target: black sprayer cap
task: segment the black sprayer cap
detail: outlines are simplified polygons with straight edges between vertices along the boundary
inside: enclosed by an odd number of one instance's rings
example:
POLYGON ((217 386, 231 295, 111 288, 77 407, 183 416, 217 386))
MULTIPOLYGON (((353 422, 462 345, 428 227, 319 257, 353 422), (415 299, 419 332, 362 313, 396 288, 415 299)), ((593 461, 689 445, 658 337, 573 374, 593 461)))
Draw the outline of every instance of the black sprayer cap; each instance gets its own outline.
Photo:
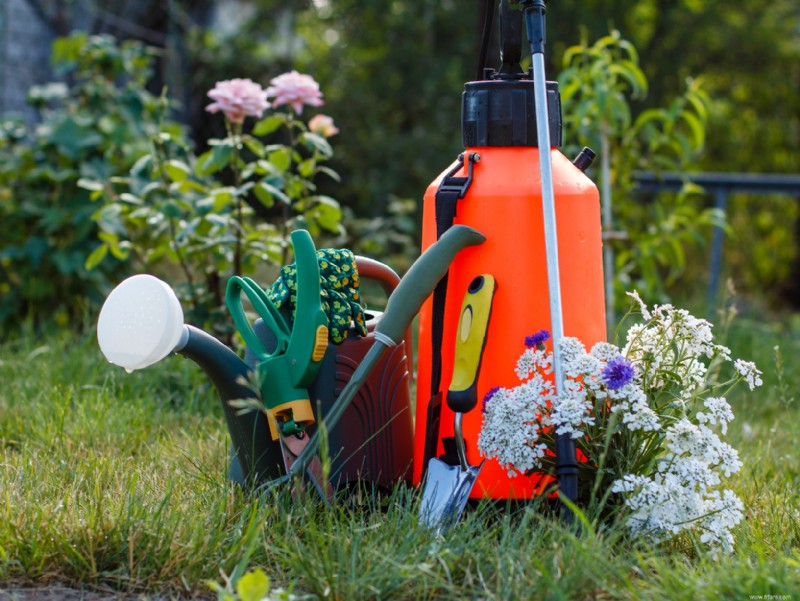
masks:
MULTIPOLYGON (((465 148, 478 147, 499 147, 538 146, 533 83, 529 80, 497 80, 466 82, 462 100, 462 140, 465 148)), ((557 82, 546 82, 547 92, 550 138, 552 147, 560 147, 562 142, 562 126, 560 96, 557 82)))

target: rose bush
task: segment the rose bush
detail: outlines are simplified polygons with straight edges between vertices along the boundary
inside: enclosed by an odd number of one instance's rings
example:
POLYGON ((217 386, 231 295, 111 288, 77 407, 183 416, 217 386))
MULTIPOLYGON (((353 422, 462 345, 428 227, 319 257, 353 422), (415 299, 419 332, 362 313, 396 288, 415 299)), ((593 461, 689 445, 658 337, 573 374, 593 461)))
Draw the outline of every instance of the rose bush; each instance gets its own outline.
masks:
POLYGON ((183 273, 183 282, 170 279, 189 308, 189 320, 212 329, 230 330, 222 292, 229 275, 253 274, 258 265, 280 265, 290 262, 289 232, 300 227, 308 229, 314 237, 343 234, 339 202, 316 191, 316 181, 322 176, 338 181, 338 175, 324 164, 334 155, 328 139, 338 131, 331 117, 317 114, 313 127, 299 117, 304 106, 320 106, 324 103, 318 86, 311 76, 292 72, 274 78, 266 89, 249 79, 232 79, 219 82, 207 93, 212 102, 205 107, 210 114, 223 113, 227 134, 224 138, 208 140, 209 149, 197 157, 183 139, 163 131, 151 139, 152 151, 135 163, 128 176, 108 181, 86 181, 82 182, 102 204, 94 215, 102 241, 85 263, 91 269, 120 247, 129 249, 139 271, 183 273), (292 110, 285 112, 275 109, 288 104, 292 110))

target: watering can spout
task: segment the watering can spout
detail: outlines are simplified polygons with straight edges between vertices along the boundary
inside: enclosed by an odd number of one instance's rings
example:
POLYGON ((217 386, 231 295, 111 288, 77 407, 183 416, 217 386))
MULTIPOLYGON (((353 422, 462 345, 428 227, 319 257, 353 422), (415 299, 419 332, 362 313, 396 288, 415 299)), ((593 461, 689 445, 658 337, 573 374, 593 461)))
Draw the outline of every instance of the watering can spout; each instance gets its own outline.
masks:
POLYGON ((232 451, 231 478, 243 484, 250 483, 266 478, 271 479, 280 475, 283 464, 279 446, 270 440, 267 416, 256 407, 244 408, 234 406, 231 402, 251 399, 255 400, 256 394, 252 385, 253 376, 245 362, 232 350, 215 338, 202 330, 190 325, 184 325, 184 332, 175 351, 197 363, 209 377, 219 393, 233 446, 232 451))
POLYGON ((212 336, 200 329, 190 325, 184 325, 181 339, 174 350, 197 363, 206 373, 212 381, 223 399, 227 401, 246 398, 252 395, 244 385, 248 376, 248 368, 244 361, 229 348, 212 336))
POLYGON ((129 372, 153 365, 175 352, 190 358, 206 372, 219 392, 232 442, 231 478, 242 484, 249 484, 264 478, 273 478, 279 475, 283 464, 279 446, 273 443, 268 435, 268 423, 265 414, 257 409, 257 402, 249 409, 233 406, 232 401, 254 399, 258 396, 248 384, 249 377, 247 364, 224 344, 198 328, 184 324, 181 306, 173 290, 164 282, 150 275, 140 274, 123 281, 108 296, 99 315, 97 331, 98 341, 102 352, 110 362, 125 368, 129 372))

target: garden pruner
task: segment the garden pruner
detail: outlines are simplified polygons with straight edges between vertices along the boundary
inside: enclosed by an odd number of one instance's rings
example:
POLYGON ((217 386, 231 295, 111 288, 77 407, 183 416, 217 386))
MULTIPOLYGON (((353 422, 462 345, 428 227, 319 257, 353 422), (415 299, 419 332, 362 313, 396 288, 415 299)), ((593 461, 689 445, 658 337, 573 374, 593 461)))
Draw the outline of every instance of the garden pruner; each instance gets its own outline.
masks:
POLYGON ((318 372, 328 344, 328 320, 321 304, 319 270, 314 243, 306 230, 296 230, 291 235, 296 260, 297 296, 295 317, 291 328, 262 288, 250 278, 235 276, 229 280, 226 293, 226 302, 238 330, 257 360, 256 377, 269 426, 270 435, 273 441, 280 440, 287 471, 308 440, 306 429, 316 421, 308 391, 318 372), (276 340, 275 348, 270 352, 255 332, 242 307, 241 291, 245 294, 276 340))

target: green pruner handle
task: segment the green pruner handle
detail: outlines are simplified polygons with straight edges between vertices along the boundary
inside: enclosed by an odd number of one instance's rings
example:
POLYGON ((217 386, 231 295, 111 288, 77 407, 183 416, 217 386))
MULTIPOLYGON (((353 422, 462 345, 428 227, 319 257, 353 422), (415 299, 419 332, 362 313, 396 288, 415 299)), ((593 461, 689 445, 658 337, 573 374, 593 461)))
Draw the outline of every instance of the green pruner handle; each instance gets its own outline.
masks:
POLYGON ((485 236, 473 228, 462 225, 454 225, 449 229, 415 261, 389 298, 383 317, 375 331, 388 338, 396 345, 402 340, 406 329, 420 309, 424 301, 433 291, 437 284, 445 274, 457 253, 466 247, 481 244, 486 240, 485 236))
POLYGON ((328 345, 328 318, 321 305, 320 292, 320 274, 316 251, 312 238, 306 230, 297 230, 292 232, 291 237, 295 255, 297 288, 297 297, 295 315, 289 343, 286 352, 292 382, 298 387, 307 388, 317 375, 319 367, 328 345))
POLYGON ((248 277, 233 276, 229 279, 226 290, 226 303, 236 326, 245 342, 259 360, 263 361, 286 352, 290 337, 290 332, 285 321, 268 297, 265 291, 254 281, 248 277), (244 291, 254 308, 266 325, 273 333, 277 342, 276 347, 271 353, 267 351, 261 341, 255 333, 249 320, 245 314, 241 298, 241 291, 244 291))

